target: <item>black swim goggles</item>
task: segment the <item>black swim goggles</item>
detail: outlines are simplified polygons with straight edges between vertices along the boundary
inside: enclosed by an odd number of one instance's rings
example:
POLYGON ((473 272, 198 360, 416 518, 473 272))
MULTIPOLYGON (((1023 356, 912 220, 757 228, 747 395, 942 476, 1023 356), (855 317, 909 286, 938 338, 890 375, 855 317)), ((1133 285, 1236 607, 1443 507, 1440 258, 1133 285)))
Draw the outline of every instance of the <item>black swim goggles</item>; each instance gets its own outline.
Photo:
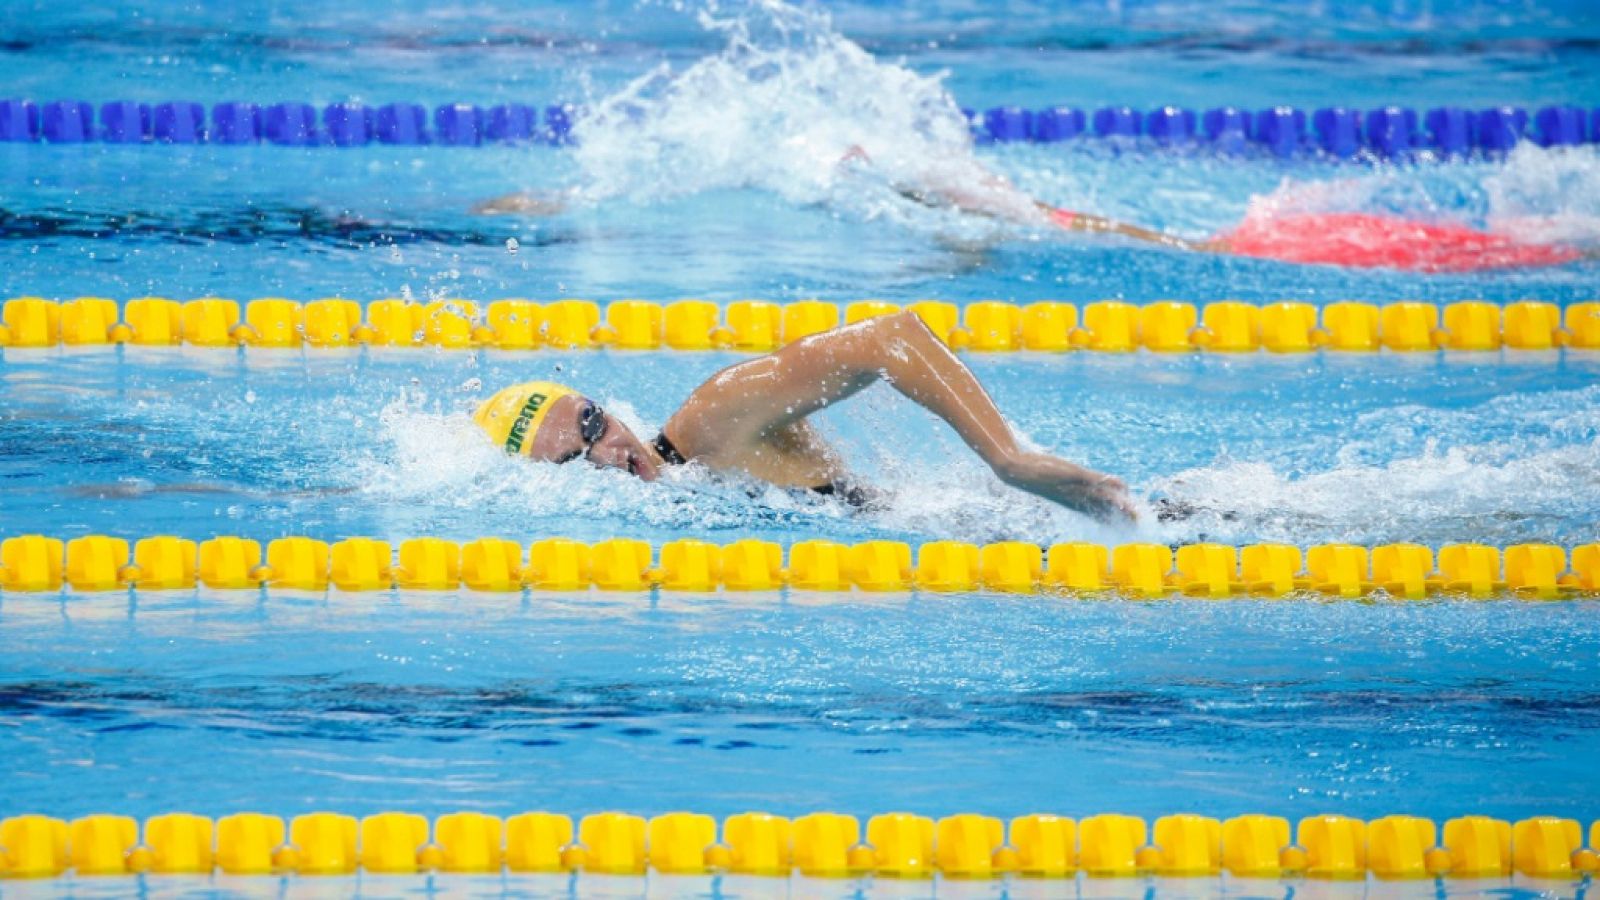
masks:
POLYGON ((609 420, 604 410, 591 401, 585 400, 578 414, 579 433, 584 446, 582 451, 576 450, 560 459, 558 463, 566 463, 581 456, 588 458, 596 443, 604 437, 609 425, 609 420))

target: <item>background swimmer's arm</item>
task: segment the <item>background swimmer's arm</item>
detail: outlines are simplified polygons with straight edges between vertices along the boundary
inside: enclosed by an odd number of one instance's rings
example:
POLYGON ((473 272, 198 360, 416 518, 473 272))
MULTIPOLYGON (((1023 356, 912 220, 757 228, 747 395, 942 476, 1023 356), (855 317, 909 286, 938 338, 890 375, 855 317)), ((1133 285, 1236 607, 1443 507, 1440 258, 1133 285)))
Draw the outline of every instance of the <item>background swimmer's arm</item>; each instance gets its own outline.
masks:
POLYGON ((1036 206, 1049 217, 1052 223, 1064 230, 1093 233, 1109 233, 1180 249, 1201 252, 1227 252, 1228 248, 1225 242, 1216 240, 1206 241, 1196 241, 1094 215, 1064 210, 1036 201, 1036 206))
MULTIPOLYGON (((1227 243, 1222 241, 1196 241, 1099 216, 1064 210, 1031 198, 1002 175, 980 168, 981 174, 969 183, 940 177, 930 172, 914 184, 895 182, 890 185, 901 196, 930 208, 951 207, 967 213, 1029 225, 1039 225, 1047 222, 1065 230, 1096 233, 1109 233, 1170 247, 1199 252, 1228 252, 1227 243)), ((840 165, 871 165, 871 159, 861 147, 855 145, 841 158, 840 165)))
POLYGON ((698 388, 667 426, 672 439, 693 445, 692 453, 759 444, 767 435, 854 394, 882 378, 907 397, 944 419, 1004 482, 1073 508, 1104 518, 1135 516, 1124 486, 1119 480, 1049 455, 1025 450, 975 376, 913 313, 905 312, 871 319, 796 342, 772 354, 729 367, 698 388))
MULTIPOLYGON (((1042 224, 1039 205, 1002 175, 974 162, 958 173, 929 168, 901 179, 884 172, 888 187, 906 199, 933 209, 953 209, 972 214, 1030 225, 1042 224)), ((877 167, 870 156, 860 145, 852 145, 837 162, 841 172, 854 168, 869 172, 877 167)))
POLYGON ((501 196, 475 204, 470 211, 478 215, 505 215, 548 216, 560 214, 566 210, 566 200, 561 194, 542 194, 534 192, 523 192, 501 196))

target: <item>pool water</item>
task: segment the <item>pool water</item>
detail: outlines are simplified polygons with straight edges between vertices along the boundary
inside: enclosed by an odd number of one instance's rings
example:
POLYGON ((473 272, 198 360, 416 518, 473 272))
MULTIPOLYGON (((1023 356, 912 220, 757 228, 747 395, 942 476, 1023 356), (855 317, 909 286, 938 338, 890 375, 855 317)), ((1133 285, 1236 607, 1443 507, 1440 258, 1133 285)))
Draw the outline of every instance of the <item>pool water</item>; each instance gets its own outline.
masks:
MULTIPOLYGON (((1600 16, 1591 3, 1081 4, 841 3, 824 15, 779 4, 264 4, 256 13, 147 0, 120 9, 16 3, 0 66, 8 92, 40 99, 579 102, 599 112, 572 146, 330 148, 0 145, 0 274, 6 296, 447 298, 1033 300, 1584 301, 1597 299, 1600 262, 1450 276, 1288 265, 1051 234, 906 202, 894 189, 898 175, 939 165, 966 176, 993 169, 1042 199, 1200 238, 1261 209, 1382 212, 1461 222, 1537 239, 1600 247, 1600 152, 1523 146, 1503 159, 1330 162, 1083 144, 967 147, 956 104, 1445 105, 1600 103, 1600 16), (562 208, 541 218, 475 216, 473 203, 514 191, 536 191, 562 208), (840 170, 838 147, 866 145, 878 169, 840 170)), ((1600 603, 1442 600, 1154 602, 965 594, 274 593, 199 591, 0 596, 0 813, 411 811, 709 812, 1130 813, 1565 816, 1594 820, 1600 738, 1600 603)), ((1031 443, 1126 478, 1146 514, 1137 526, 1104 526, 1003 487, 942 424, 883 386, 821 416, 825 433, 890 500, 872 511, 684 470, 650 486, 613 473, 527 465, 488 448, 466 414, 497 387, 538 377, 574 382, 646 436, 733 353, 235 350, 129 347, 0 352, 0 535, 419 537, 770 539, 1288 543, 1593 543, 1600 514, 1600 353, 966 356, 1001 408, 1031 443), (1152 515, 1162 502, 1193 510, 1179 522, 1152 515)))
POLYGON ((1003 818, 1043 810, 1077 816, 1113 811, 1151 816, 1196 809, 1220 817, 1265 810, 1293 818, 1332 811, 1369 819, 1399 811, 1426 816, 1592 816, 1592 760, 1600 749, 1599 650, 1594 604, 1203 602, 1145 604, 983 596, 829 596, 439 595, 295 597, 142 593, 128 597, 6 598, 0 628, 4 638, 7 808, 73 816, 112 809, 139 816, 174 810, 373 813, 396 808, 430 815, 467 809, 506 815, 539 808, 580 814, 618 807, 647 816, 684 808, 720 817, 754 808, 793 816, 824 808, 863 816, 902 808, 936 816, 976 810, 1003 818))
MULTIPOLYGON (((1100 810, 1384 814, 1589 814, 1600 641, 1595 602, 1107 602, 967 595, 400 594, 262 595, 203 590, 53 597, 10 594, 0 604, 8 728, 0 736, 11 804, 72 812, 193 808, 584 810, 891 809, 1019 814, 1041 803, 1073 813, 1100 810)), ((487 448, 464 417, 484 385, 560 372, 645 428, 731 355, 128 350, 9 352, 0 386, 8 409, 0 462, 5 521, 53 535, 315 537, 703 538, 1096 541, 1463 542, 1590 541, 1600 507, 1596 366, 1586 355, 1296 357, 1004 356, 973 360, 1001 406, 1037 443, 1126 475, 1139 496, 1176 498, 1200 511, 1187 521, 1112 528, 1006 490, 936 422, 884 388, 827 414, 824 425, 856 467, 893 492, 886 509, 871 511, 684 472, 650 486, 611 472, 529 466, 487 448)))

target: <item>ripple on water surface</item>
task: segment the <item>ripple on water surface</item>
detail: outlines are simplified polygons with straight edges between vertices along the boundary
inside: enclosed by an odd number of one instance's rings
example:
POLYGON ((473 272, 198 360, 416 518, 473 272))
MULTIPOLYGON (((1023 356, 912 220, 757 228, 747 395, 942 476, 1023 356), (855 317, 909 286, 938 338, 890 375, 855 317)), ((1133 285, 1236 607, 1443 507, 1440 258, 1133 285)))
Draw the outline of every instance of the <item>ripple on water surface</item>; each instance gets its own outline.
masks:
POLYGON ((904 807, 938 815, 975 807, 1003 816, 1045 807, 1077 815, 1113 810, 1153 815, 1189 808, 1220 816, 1246 812, 1453 815, 1471 811, 1511 817, 1547 812, 1586 815, 1585 765, 1600 748, 1599 642, 1592 603, 1103 602, 990 596, 843 597, 797 593, 737 597, 604 595, 335 595, 321 598, 160 595, 46 598, 9 595, 0 606, 0 701, 14 727, 0 736, 14 803, 60 812, 336 808, 357 814, 397 806, 425 811, 631 808, 642 812, 841 809, 864 813, 904 807), (57 788, 70 771, 75 788, 67 798, 57 788))

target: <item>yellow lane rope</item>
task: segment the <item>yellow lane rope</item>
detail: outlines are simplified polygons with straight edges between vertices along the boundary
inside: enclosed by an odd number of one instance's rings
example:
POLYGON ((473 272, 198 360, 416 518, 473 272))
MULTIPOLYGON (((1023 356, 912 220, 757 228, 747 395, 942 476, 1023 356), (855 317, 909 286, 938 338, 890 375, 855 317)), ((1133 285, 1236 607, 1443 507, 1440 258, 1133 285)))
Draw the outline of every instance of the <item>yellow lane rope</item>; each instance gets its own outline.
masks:
POLYGON ((666 304, 619 299, 604 306, 588 300, 431 301, 322 299, 304 303, 276 297, 240 302, 217 297, 186 301, 148 297, 125 302, 89 296, 60 302, 34 297, 6 300, 0 320, 0 347, 30 348, 127 344, 274 348, 375 346, 533 350, 538 348, 768 352, 790 341, 864 319, 909 308, 953 348, 974 351, 1216 352, 1401 351, 1600 350, 1600 301, 1566 306, 1532 300, 1500 305, 1478 300, 1446 304, 1339 302, 1320 307, 1298 301, 1267 304, 1103 301, 1082 305, 1050 301, 1019 304, 984 300, 964 306, 929 300, 901 306, 874 300, 839 304, 810 300, 781 304, 747 299, 720 306, 707 300, 683 300, 666 304))

